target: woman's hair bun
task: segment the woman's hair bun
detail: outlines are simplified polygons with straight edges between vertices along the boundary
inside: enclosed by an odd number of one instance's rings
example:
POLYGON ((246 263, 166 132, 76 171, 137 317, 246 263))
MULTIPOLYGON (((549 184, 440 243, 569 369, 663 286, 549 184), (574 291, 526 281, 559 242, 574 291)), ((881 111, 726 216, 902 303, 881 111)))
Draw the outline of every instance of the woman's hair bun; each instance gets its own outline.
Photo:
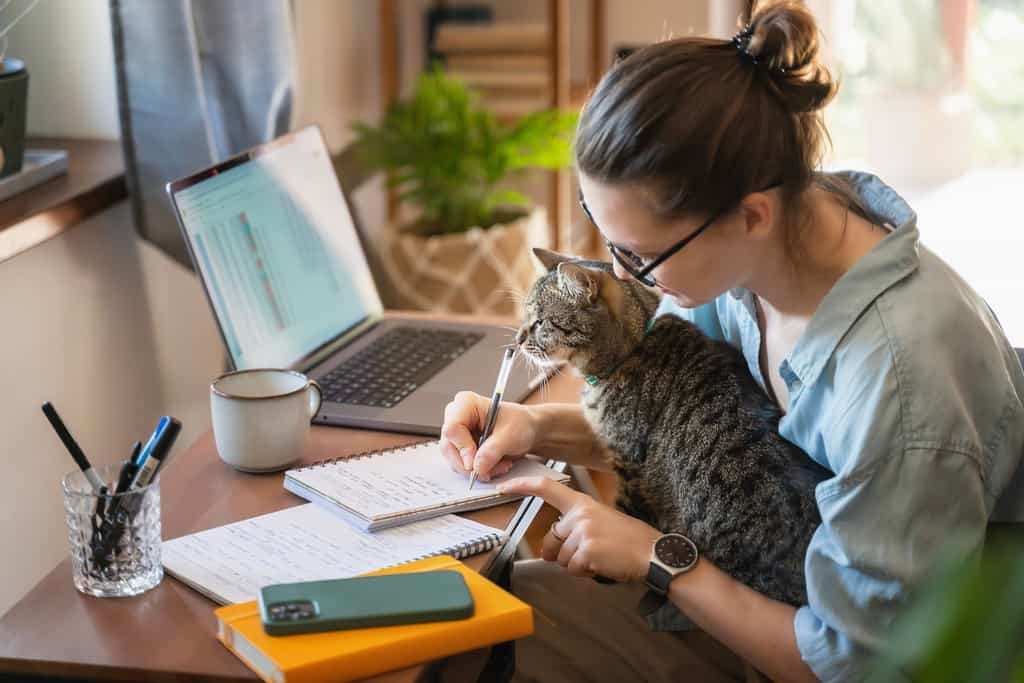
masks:
POLYGON ((798 113, 816 111, 823 108, 837 92, 838 86, 825 66, 818 61, 820 38, 814 15, 798 0, 765 0, 760 2, 754 2, 750 12, 749 29, 750 37, 746 52, 758 62, 767 67, 781 96, 790 110, 798 113))

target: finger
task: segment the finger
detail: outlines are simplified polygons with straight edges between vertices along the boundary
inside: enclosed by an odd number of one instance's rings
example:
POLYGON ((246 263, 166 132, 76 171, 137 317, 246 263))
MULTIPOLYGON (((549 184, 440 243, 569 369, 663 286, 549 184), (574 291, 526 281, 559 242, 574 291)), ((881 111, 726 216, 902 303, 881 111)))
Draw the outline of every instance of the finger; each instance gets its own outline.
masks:
POLYGON ((511 469, 513 462, 504 458, 504 450, 499 448, 494 442, 493 437, 479 448, 473 462, 474 467, 480 477, 486 481, 505 473, 511 469))
POLYGON ((568 512, 577 501, 581 494, 564 485, 542 476, 519 477, 497 484, 497 490, 501 493, 507 493, 538 496, 564 514, 568 512))
POLYGON ((575 555, 586 536, 586 522, 573 524, 569 519, 561 519, 554 526, 553 531, 566 539, 557 553, 557 561, 563 566, 568 567, 571 559, 575 555), (564 528, 569 525, 568 531, 564 528))
POLYGON ((506 459, 499 462, 489 473, 489 475, 486 480, 490 480, 505 475, 511 470, 515 463, 511 460, 506 459))
POLYGON ((476 454, 476 440, 472 431, 481 429, 482 419, 479 408, 479 401, 483 398, 472 392, 459 392, 452 401, 445 408, 444 422, 441 433, 441 439, 451 443, 462 459, 464 467, 468 470, 472 468, 474 458, 476 454))
MULTIPOLYGON (((560 552, 570 538, 561 530, 557 528, 559 522, 557 519, 550 527, 542 539, 541 556, 545 561, 560 561, 560 552)), ((567 557, 572 555, 570 553, 567 557)))
POLYGON ((461 457, 451 443, 443 440, 440 445, 441 454, 452 470, 462 474, 470 472, 465 466, 461 457))
POLYGON ((585 548, 578 547, 566 566, 568 573, 575 576, 588 577, 593 577, 596 573, 592 570, 588 554, 585 548))
MULTIPOLYGON (((566 539, 557 550, 556 557, 557 562, 567 568, 571 560, 576 553, 582 537, 577 529, 573 529, 566 537, 566 539)), ((562 534, 559 529, 558 533, 562 534)))

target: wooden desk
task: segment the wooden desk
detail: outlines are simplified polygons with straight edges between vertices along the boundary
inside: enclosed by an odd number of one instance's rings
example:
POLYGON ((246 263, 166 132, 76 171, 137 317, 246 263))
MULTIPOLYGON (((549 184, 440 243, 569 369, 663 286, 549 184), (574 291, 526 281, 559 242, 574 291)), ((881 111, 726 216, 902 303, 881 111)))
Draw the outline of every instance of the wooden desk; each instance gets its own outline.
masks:
MULTIPOLYGON (((136 598, 100 599, 79 594, 72 585, 70 561, 66 558, 0 620, 0 679, 37 675, 47 678, 77 678, 142 681, 252 681, 258 679, 215 639, 214 603, 168 576, 158 587, 136 598)), ((178 454, 161 479, 163 538, 174 537, 292 506, 304 502, 282 489, 283 474, 257 475, 239 473, 224 465, 217 457, 211 431, 207 433, 185 452, 178 454)), ((423 437, 315 426, 307 461, 410 442, 423 437)), ((522 504, 510 504, 469 514, 473 519, 502 528, 518 513, 523 515, 516 532, 523 533, 542 502, 530 499, 522 504)), ((579 398, 580 382, 562 374, 528 400, 571 401, 579 398)), ((468 559, 467 564, 482 572, 496 559, 508 560, 515 547, 511 545, 468 559)), ((380 676, 374 681, 416 681, 424 667, 420 666, 380 676)))

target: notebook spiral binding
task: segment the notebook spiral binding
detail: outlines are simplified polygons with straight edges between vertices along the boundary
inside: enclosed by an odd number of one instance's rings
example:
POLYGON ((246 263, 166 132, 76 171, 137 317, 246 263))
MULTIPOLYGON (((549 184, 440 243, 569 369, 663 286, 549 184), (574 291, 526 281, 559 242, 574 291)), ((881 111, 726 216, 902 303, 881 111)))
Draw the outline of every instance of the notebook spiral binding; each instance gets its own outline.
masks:
POLYGON ((502 543, 504 538, 502 533, 492 533, 477 540, 471 541, 440 549, 436 551, 417 557, 401 564, 405 564, 440 555, 448 554, 459 560, 467 558, 483 552, 489 551, 502 543))
POLYGON ((336 464, 340 462, 354 461, 387 454, 409 450, 426 444, 437 443, 437 440, 426 440, 406 443, 391 447, 382 449, 372 449, 345 456, 320 460, 298 467, 293 468, 289 471, 301 471, 336 464))

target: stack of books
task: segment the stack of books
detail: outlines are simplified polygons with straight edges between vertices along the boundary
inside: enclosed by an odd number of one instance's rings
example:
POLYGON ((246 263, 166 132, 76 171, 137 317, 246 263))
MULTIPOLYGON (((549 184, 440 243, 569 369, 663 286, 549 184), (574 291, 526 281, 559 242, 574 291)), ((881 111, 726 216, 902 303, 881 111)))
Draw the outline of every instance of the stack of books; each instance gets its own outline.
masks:
POLYGON ((543 24, 518 24, 510 23, 476 24, 447 23, 440 26, 436 34, 434 48, 444 59, 447 71, 479 94, 482 104, 500 116, 514 117, 549 108, 553 100, 553 91, 549 28, 543 24))

